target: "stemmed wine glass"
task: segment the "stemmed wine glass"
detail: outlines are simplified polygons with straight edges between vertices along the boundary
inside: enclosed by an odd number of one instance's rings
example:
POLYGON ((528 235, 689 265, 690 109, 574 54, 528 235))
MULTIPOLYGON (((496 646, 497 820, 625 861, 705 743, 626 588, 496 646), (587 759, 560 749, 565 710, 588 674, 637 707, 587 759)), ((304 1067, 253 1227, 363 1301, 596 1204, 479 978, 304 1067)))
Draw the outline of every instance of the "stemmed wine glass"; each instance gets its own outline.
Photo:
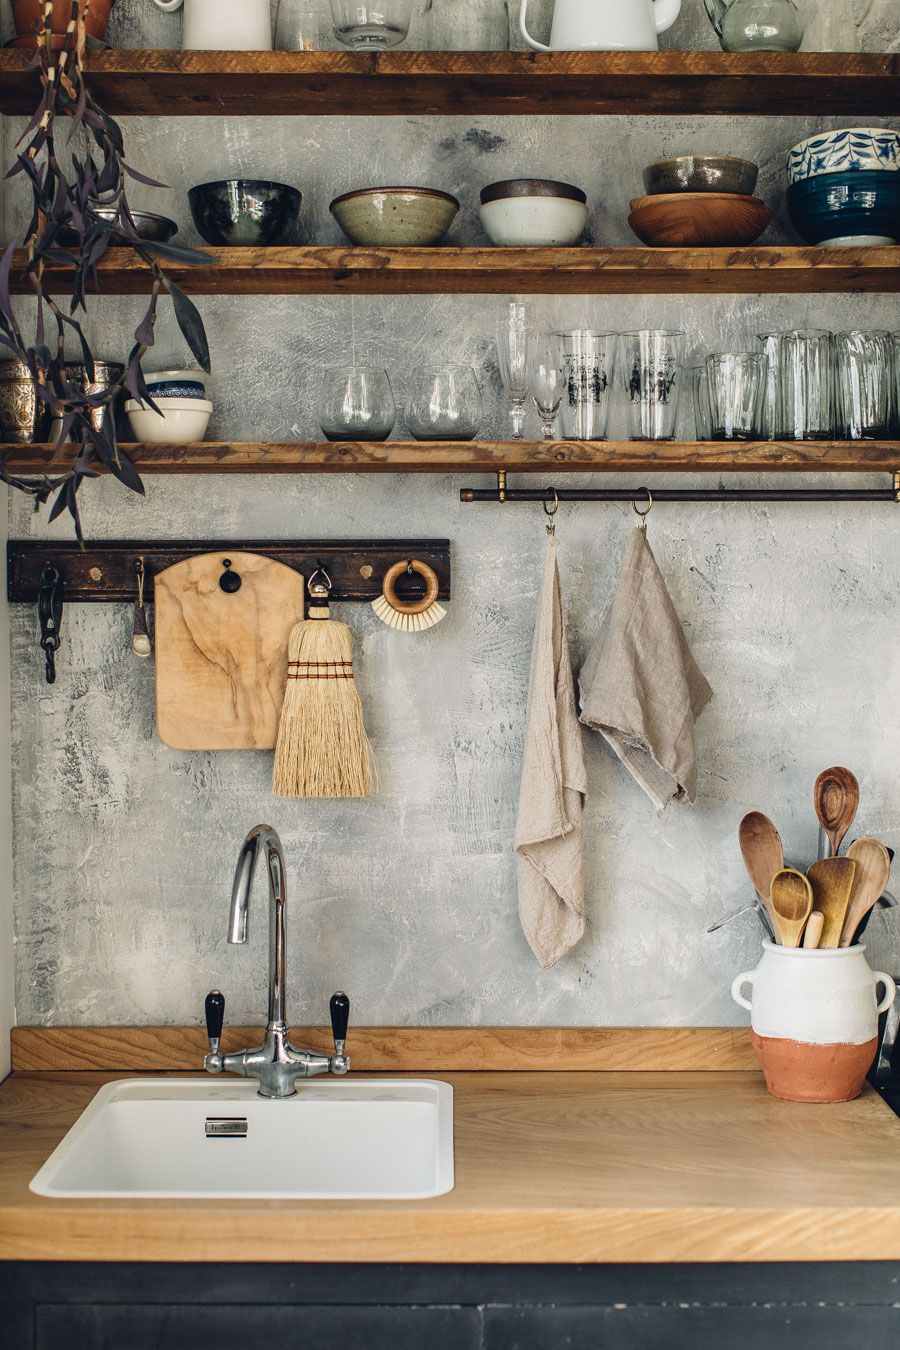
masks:
POLYGON ((497 341, 500 376, 509 401, 512 426, 512 439, 524 439, 525 405, 528 398, 534 335, 529 325, 524 301, 520 296, 509 301, 502 311, 497 334, 497 341))
POLYGON ((534 349, 532 360, 530 382, 532 397, 540 417, 544 439, 554 439, 556 420, 566 388, 566 372, 558 342, 552 339, 534 349))

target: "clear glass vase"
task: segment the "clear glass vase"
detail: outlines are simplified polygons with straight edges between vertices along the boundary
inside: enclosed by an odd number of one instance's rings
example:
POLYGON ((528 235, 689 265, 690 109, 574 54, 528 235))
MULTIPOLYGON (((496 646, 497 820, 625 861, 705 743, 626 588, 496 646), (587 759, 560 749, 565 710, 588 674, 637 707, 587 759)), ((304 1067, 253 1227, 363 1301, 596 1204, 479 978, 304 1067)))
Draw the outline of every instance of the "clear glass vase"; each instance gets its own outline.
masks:
POLYGON ((800 49, 804 33, 804 24, 795 0, 730 0, 705 0, 706 9, 719 37, 723 50, 731 52, 754 51, 794 52, 800 49))

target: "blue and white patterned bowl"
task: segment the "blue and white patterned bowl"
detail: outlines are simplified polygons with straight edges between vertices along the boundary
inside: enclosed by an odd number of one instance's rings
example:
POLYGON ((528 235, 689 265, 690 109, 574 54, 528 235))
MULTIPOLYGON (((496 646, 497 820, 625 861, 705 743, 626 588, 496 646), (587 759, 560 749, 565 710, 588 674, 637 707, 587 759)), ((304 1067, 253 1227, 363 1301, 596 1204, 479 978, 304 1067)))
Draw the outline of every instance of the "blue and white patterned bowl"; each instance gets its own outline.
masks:
POLYGON ((900 172, 900 132, 882 128, 859 127, 822 132, 795 145, 788 153, 787 168, 789 183, 795 183, 809 178, 840 172, 869 171, 885 171, 900 172))
POLYGON ((204 385, 199 382, 154 381, 145 376, 148 390, 154 399, 163 398, 206 399, 206 392, 204 385))

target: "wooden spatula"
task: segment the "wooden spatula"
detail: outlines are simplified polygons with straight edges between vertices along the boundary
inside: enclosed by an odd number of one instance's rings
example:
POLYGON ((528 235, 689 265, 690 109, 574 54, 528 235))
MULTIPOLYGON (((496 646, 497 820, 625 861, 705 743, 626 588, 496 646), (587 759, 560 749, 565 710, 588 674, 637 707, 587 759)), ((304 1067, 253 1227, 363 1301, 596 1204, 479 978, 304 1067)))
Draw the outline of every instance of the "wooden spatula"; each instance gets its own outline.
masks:
POLYGON ((817 817, 830 842, 832 855, 836 855, 845 836, 856 815, 859 802, 859 786, 856 777, 846 768, 836 766, 822 772, 816 780, 813 797, 817 817))
POLYGON ((839 945, 857 867, 856 861, 847 857, 832 857, 815 862, 808 870, 807 876, 812 887, 814 908, 823 914, 824 924, 819 946, 823 948, 834 948, 839 945))
POLYGON ((813 891, 808 878, 795 869, 785 868, 776 873, 771 885, 771 902, 777 937, 784 947, 797 947, 813 906, 813 891))
POLYGON ((888 884, 891 866, 891 859, 887 847, 875 839, 864 838, 855 840, 850 844, 846 856, 856 862, 856 870, 839 945, 845 947, 853 944, 858 929, 863 920, 880 898, 888 884))
POLYGON ((769 818, 762 813, 753 811, 744 816, 739 827, 739 841, 743 858, 749 875, 775 928, 775 920, 772 908, 771 895, 772 882, 776 874, 784 868, 784 856, 782 844, 777 829, 769 818))
POLYGON ((809 917, 804 931, 802 944, 804 949, 815 949, 819 946, 824 925, 824 917, 822 913, 813 910, 809 917))

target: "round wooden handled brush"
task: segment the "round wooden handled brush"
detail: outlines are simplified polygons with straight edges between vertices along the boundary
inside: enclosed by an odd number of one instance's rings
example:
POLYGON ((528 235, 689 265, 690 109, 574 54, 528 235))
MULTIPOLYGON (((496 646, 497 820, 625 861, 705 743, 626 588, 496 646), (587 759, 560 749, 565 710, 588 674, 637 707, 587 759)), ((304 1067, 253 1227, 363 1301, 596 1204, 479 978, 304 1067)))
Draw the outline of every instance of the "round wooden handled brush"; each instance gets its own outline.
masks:
POLYGON ((393 565, 384 576, 381 594, 371 605, 378 618, 388 626, 403 632, 419 632, 434 626, 446 617, 446 610, 437 602, 440 586, 437 574, 427 563, 417 559, 411 559, 407 562, 402 561, 393 565), (396 593, 396 583, 399 577, 403 574, 416 573, 425 579, 426 589, 424 597, 418 601, 403 601, 396 593))
POLYGON ((290 634, 288 675, 276 747, 273 780, 273 796, 295 798, 364 797, 371 792, 371 750, 365 730, 361 704, 353 677, 353 637, 348 625, 330 618, 329 599, 332 581, 321 567, 310 579, 307 587, 312 601, 306 619, 299 621, 290 634))

